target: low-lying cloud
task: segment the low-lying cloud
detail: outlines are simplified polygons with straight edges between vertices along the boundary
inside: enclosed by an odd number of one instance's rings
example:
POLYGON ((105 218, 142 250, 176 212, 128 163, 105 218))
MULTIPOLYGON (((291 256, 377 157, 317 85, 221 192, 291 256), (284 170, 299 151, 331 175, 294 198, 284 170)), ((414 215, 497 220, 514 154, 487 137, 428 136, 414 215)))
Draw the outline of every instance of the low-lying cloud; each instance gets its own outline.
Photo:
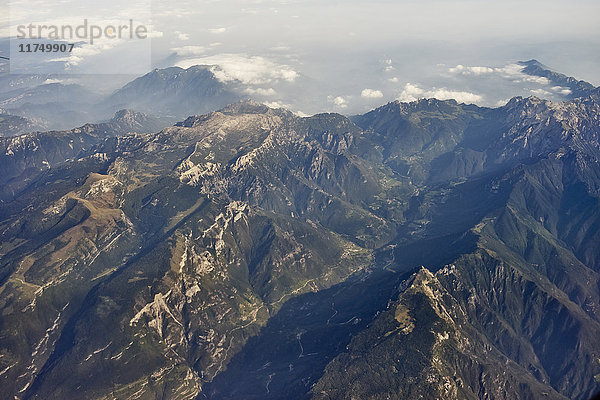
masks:
POLYGON ((273 96, 277 95, 277 92, 272 88, 249 88, 245 89, 245 92, 251 95, 255 95, 265 97, 273 96))
POLYGON ((449 72, 454 74, 469 75, 477 75, 490 74, 495 72, 494 68, 478 66, 474 66, 470 67, 468 66, 464 66, 459 64, 455 67, 449 68, 449 72))
POLYGON ((441 100, 453 99, 460 103, 472 104, 477 103, 481 103, 484 97, 478 94, 465 91, 450 90, 445 88, 435 88, 426 90, 412 83, 407 83, 397 99, 403 102, 408 102, 415 101, 421 98, 435 98, 441 100))
POLYGON ((465 66, 460 64, 447 70, 454 75, 472 76, 491 75, 493 74, 512 81, 516 83, 525 82, 535 83, 541 85, 547 85, 551 83, 547 78, 543 77, 529 75, 523 72, 525 68, 525 66, 517 64, 511 64, 501 67, 473 66, 465 66))
POLYGON ((369 88, 362 90, 361 95, 361 97, 370 99, 374 99, 383 98, 384 96, 382 92, 383 91, 378 90, 368 89, 369 88))
POLYGON ((179 56, 184 57, 196 56, 204 54, 206 50, 203 46, 184 46, 182 47, 175 48, 171 49, 179 56))
POLYGON ((194 58, 183 60, 177 63, 177 67, 188 68, 194 65, 210 65, 214 66, 212 71, 216 78, 222 82, 238 81, 244 84, 251 85, 263 85, 280 82, 285 82, 292 83, 299 77, 299 73, 292 68, 291 66, 277 63, 270 59, 260 56, 250 56, 243 54, 220 54, 198 58, 194 58))
POLYGON ((348 100, 345 98, 341 96, 328 96, 328 102, 333 104, 336 107, 341 109, 349 107, 348 106, 348 100))

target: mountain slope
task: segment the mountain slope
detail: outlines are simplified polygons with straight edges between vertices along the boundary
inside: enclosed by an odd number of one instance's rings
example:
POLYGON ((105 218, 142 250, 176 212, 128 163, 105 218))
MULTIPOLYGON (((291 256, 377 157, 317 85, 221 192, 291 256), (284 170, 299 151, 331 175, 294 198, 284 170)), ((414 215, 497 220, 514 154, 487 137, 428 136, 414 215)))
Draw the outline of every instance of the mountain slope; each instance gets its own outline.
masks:
POLYGON ((0 354, 0 379, 7 398, 163 398, 167 399, 420 398, 434 392, 439 398, 586 398, 600 389, 600 280, 598 259, 599 105, 594 95, 561 104, 517 97, 500 109, 479 108, 450 101, 425 100, 408 104, 392 103, 352 120, 333 113, 304 118, 252 102, 235 103, 219 111, 187 119, 157 133, 124 134, 145 125, 134 114, 122 113, 111 123, 69 131, 23 136, 14 162, 0 164, 3 174, 16 171, 2 188, 0 210, 0 354))
MULTIPOLYGON (((541 211, 535 191, 542 187, 540 180, 548 170, 556 172, 561 163, 560 159, 552 163, 545 160, 523 172, 512 190, 507 206, 490 212, 472 231, 479 236, 477 251, 461 256, 434 274, 424 269, 405 285, 410 286, 369 328, 354 339, 347 354, 340 355, 331 363, 313 391, 315 398, 377 398, 388 395, 392 398, 418 398, 426 393, 436 393, 437 398, 588 398, 597 391, 599 366, 598 359, 598 288, 600 277, 591 264, 585 265, 576 258, 569 246, 556 239, 544 226, 554 219, 555 210, 539 220, 531 209, 532 205, 541 211), (428 376, 425 382, 414 381, 420 376, 428 376)), ((569 174, 558 179, 570 180, 569 174)), ((551 200, 551 196, 537 197, 551 200)), ((549 207, 545 212, 557 209, 549 207)))
POLYGON ((29 120, 25 118, 8 114, 4 112, 0 108, 0 137, 7 137, 25 133, 33 131, 36 129, 36 125, 29 120))
MULTIPOLYGON (((83 124, 93 118, 94 109, 93 105, 100 101, 101 96, 77 84, 67 84, 66 83, 45 83, 32 87, 24 87, 0 93, 0 107, 5 109, 11 114, 30 119, 46 129, 62 129, 83 124)), ((27 75, 22 79, 27 80, 27 75)))
POLYGON ((104 107, 114 110, 126 108, 141 111, 150 114, 162 116, 169 116, 175 119, 181 119, 190 115, 201 114, 221 108, 228 104, 238 100, 238 96, 229 88, 215 78, 209 67, 199 66, 194 66, 187 69, 172 67, 164 69, 157 69, 129 83, 122 88, 118 90, 102 103, 104 107))
POLYGON ((54 166, 59 166, 70 160, 95 153, 94 146, 108 138, 123 136, 128 134, 148 132, 157 130, 167 122, 144 114, 121 109, 109 122, 94 124, 87 124, 81 127, 67 131, 51 132, 41 132, 0 139, 0 166, 3 172, 0 178, 3 189, 0 195, 0 202, 5 202, 14 199, 21 191, 54 166))

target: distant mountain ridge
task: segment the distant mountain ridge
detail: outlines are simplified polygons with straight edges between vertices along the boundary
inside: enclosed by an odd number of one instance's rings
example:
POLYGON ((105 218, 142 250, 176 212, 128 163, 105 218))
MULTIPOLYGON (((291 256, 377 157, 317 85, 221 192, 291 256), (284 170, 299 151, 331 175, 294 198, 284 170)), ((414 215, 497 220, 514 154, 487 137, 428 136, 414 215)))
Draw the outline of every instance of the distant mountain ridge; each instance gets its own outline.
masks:
POLYGON ((559 86, 569 89, 572 92, 568 94, 568 98, 571 99, 589 96, 596 88, 591 84, 582 80, 578 80, 572 77, 569 77, 563 74, 552 71, 552 70, 535 59, 533 60, 519 62, 518 64, 524 67, 522 72, 529 75, 547 78, 552 85, 559 86))
POLYGON ((33 122, 27 119, 22 117, 9 114, 4 112, 4 110, 0 109, 0 137, 10 136, 14 136, 19 134, 23 134, 35 130, 37 127, 33 122))
MULTIPOLYGON (((239 100, 248 98, 248 93, 256 93, 255 89, 239 81, 221 82, 213 73, 215 66, 196 65, 188 68, 172 67, 157 69, 135 79, 109 95, 101 95, 76 84, 48 75, 20 75, 0 74, 0 108, 5 108, 8 113, 28 119, 41 129, 70 129, 90 121, 97 122, 108 118, 120 109, 131 109, 168 120, 168 126, 191 115, 197 115, 217 110, 239 100)), ((552 85, 554 98, 569 100, 590 95, 596 89, 591 84, 557 73, 535 60, 531 60, 517 63, 523 67, 523 73, 545 79, 552 85)), ((299 90, 288 87, 284 91, 299 90)))
POLYGON ((54 82, 48 83, 49 77, 37 76, 3 79, 13 89, 0 92, 0 108, 4 108, 8 113, 37 121, 36 127, 62 130, 83 124, 91 120, 102 120, 122 109, 131 109, 166 120, 167 126, 188 116, 216 110, 241 98, 234 90, 216 79, 208 66, 194 66, 187 69, 174 67, 153 71, 132 81, 109 96, 103 96, 93 92, 77 84, 54 82))
POLYGON ((193 66, 187 69, 172 67, 164 69, 156 69, 141 77, 136 79, 117 91, 106 100, 106 104, 112 107, 142 110, 148 113, 158 115, 169 115, 179 119, 195 114, 201 114, 221 108, 230 103, 237 101, 240 98, 222 83, 216 79, 210 68, 206 66, 193 66))
POLYGON ((0 183, 4 188, 0 197, 0 202, 14 200, 21 190, 31 184, 31 181, 36 179, 54 166, 62 164, 68 160, 75 159, 93 151, 94 147, 107 138, 115 138, 129 134, 153 132, 158 130, 166 123, 157 118, 129 110, 119 110, 110 121, 97 124, 87 124, 81 127, 66 131, 39 132, 12 137, 0 138, 0 168, 3 172, 0 178, 0 183))

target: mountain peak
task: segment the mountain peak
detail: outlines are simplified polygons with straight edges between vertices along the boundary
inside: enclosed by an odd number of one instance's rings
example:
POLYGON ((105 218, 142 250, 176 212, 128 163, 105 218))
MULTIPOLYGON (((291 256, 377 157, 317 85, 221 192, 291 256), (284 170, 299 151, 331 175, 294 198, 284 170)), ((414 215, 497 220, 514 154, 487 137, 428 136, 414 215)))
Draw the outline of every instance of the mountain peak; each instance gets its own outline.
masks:
POLYGON ((111 121, 116 122, 128 122, 147 118, 147 115, 143 113, 134 111, 129 109, 124 109, 117 111, 111 121))
POLYGON ((524 67, 522 72, 528 75, 536 77, 545 78, 548 84, 555 86, 559 86, 566 91, 566 96, 570 99, 589 96, 595 88, 593 85, 587 82, 573 78, 563 74, 555 72, 548 67, 533 58, 532 60, 526 61, 521 61, 517 64, 524 67))
POLYGON ((216 115, 237 116, 246 114, 263 115, 276 115, 280 117, 287 117, 295 115, 291 112, 284 109, 273 109, 261 103, 249 99, 247 100, 242 100, 228 105, 218 111, 200 115, 194 115, 190 116, 183 121, 176 123, 175 126, 180 127, 195 127, 216 115))
POLYGON ((163 69, 156 69, 149 73, 132 81, 114 93, 107 102, 108 106, 114 109, 137 109, 146 111, 154 115, 168 116, 175 120, 215 110, 237 100, 240 98, 214 76, 209 67, 197 65, 186 69, 178 67, 171 67, 163 69))
POLYGON ((270 109, 269 107, 263 104, 249 99, 241 100, 237 102, 228 105, 223 108, 218 112, 229 115, 242 114, 262 114, 267 113, 270 109))
POLYGON ((123 109, 116 112, 113 118, 108 122, 117 132, 129 132, 146 133, 158 131, 168 125, 170 125, 170 121, 156 117, 147 115, 147 114, 128 109, 123 109))
POLYGON ((526 61, 519 61, 517 64, 527 67, 534 67, 541 68, 547 70, 551 69, 534 58, 530 60, 526 61))

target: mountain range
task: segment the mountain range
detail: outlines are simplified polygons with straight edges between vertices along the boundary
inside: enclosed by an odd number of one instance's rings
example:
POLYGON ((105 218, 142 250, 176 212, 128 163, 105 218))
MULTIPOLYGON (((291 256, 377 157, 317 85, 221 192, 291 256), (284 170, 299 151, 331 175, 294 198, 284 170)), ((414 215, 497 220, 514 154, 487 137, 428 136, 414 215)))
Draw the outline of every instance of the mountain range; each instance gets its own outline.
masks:
POLYGON ((242 93, 235 85, 223 83, 216 79, 209 66, 194 66, 187 69, 175 67, 152 71, 147 74, 132 81, 116 91, 108 95, 101 94, 82 85, 59 79, 52 76, 30 75, 0 75, 0 107, 5 113, 30 120, 32 126, 24 126, 11 130, 0 126, 0 136, 8 136, 35 131, 54 130, 62 130, 90 122, 99 123, 107 120, 116 112, 123 109, 129 109, 165 120, 163 128, 194 114, 200 114, 221 108, 230 103, 240 100, 242 93))
MULTIPOLYGON (((573 91, 568 102, 516 97, 499 109, 432 99, 390 103, 362 115, 318 114, 308 118, 246 100, 206 113, 220 102, 235 99, 201 68, 156 70, 115 92, 110 104, 156 108, 163 115, 201 110, 166 129, 165 120, 123 109, 111 120, 74 129, 0 138, 0 399, 524 399, 588 399, 600 390, 600 89, 557 74, 545 77, 573 91)), ((526 73, 545 75, 533 61, 526 73)))
MULTIPOLYGON (((108 121, 118 110, 129 109, 162 119, 166 123, 161 128, 167 127, 188 117, 217 110, 229 104, 258 95, 277 108, 291 102, 301 108, 310 106, 308 99, 296 102, 284 100, 290 96, 311 97, 310 91, 319 91, 318 83, 305 78, 298 80, 297 85, 285 84, 278 86, 279 93, 271 88, 257 88, 250 83, 231 78, 227 80, 223 79, 224 72, 215 65, 196 65, 188 68, 173 67, 155 69, 143 76, 136 78, 113 92, 107 93, 91 88, 90 81, 96 86, 106 77, 92 77, 85 81, 78 82, 75 78, 67 78, 63 76, 10 74, 0 68, 0 107, 4 114, 27 119, 27 124, 0 125, 0 136, 10 136, 37 131, 64 130, 87 123, 98 123, 108 121), (272 95, 283 96, 273 98, 272 95)), ((565 101, 589 95, 595 89, 593 85, 553 71, 535 59, 517 63, 517 68, 522 67, 521 74, 531 76, 535 81, 541 80, 552 93, 542 89, 533 90, 536 95, 565 101)))

